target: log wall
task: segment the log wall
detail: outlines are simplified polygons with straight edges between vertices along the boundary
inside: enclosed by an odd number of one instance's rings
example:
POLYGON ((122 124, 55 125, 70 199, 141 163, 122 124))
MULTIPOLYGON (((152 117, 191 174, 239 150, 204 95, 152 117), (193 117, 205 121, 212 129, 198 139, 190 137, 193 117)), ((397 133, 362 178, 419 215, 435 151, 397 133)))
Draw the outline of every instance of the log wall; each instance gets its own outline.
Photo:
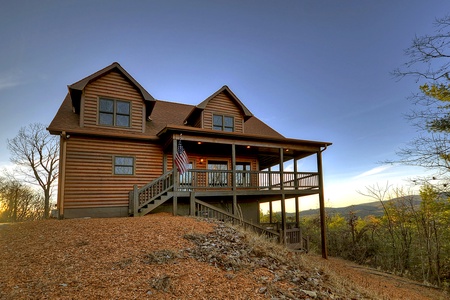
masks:
POLYGON ((161 146, 142 141, 122 140, 115 140, 98 138, 80 137, 72 135, 67 142, 67 149, 65 177, 64 205, 65 209, 75 208, 128 206, 128 194, 133 188, 134 183, 142 186, 160 176, 163 171, 162 151, 161 146), (114 175, 113 157, 117 155, 135 157, 135 175, 114 175))
POLYGON ((81 124, 82 127, 100 127, 111 128, 111 126, 102 126, 98 125, 98 110, 99 96, 108 99, 122 100, 131 102, 131 114, 130 127, 114 127, 115 130, 125 131, 142 132, 144 131, 144 103, 141 95, 137 89, 118 72, 113 71, 91 83, 86 86, 83 98, 84 105, 84 109, 82 113, 81 124))
POLYGON ((243 133, 243 117, 241 111, 231 99, 229 96, 224 93, 221 93, 209 101, 203 113, 203 128, 208 129, 212 129, 213 121, 213 115, 215 114, 234 117, 235 127, 235 132, 243 133))

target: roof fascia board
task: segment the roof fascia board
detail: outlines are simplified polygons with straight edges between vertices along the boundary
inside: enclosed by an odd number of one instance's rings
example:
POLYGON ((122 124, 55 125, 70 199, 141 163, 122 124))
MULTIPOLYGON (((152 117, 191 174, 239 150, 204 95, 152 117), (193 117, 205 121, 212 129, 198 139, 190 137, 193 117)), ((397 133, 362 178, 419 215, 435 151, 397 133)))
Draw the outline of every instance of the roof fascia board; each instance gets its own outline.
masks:
MULTIPOLYGON (((220 131, 173 125, 168 125, 156 135, 161 138, 163 135, 172 133, 177 134, 181 133, 185 135, 184 140, 189 134, 195 137, 212 137, 216 140, 220 140, 224 141, 232 139, 237 140, 245 140, 247 145, 250 141, 259 142, 263 142, 274 147, 291 148, 295 146, 300 147, 307 147, 318 148, 331 146, 333 143, 327 142, 294 139, 290 138, 279 138, 245 134, 225 132, 220 131)), ((257 146, 262 146, 258 142, 257 146)), ((195 141, 195 138, 191 139, 195 141)))

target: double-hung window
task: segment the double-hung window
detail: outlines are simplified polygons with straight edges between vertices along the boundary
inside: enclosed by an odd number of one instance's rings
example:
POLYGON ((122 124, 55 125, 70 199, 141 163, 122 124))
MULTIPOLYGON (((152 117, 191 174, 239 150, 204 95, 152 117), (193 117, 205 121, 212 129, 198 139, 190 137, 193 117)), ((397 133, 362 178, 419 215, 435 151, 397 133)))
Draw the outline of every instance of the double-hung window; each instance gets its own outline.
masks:
POLYGON ((234 132, 234 117, 219 115, 214 114, 213 117, 213 129, 216 130, 231 132, 234 132))
POLYGON ((114 126, 125 127, 130 127, 130 102, 110 99, 105 99, 101 98, 99 101, 99 124, 102 125, 114 126))
POLYGON ((114 156, 114 175, 133 175, 134 173, 134 157, 120 156, 114 156))

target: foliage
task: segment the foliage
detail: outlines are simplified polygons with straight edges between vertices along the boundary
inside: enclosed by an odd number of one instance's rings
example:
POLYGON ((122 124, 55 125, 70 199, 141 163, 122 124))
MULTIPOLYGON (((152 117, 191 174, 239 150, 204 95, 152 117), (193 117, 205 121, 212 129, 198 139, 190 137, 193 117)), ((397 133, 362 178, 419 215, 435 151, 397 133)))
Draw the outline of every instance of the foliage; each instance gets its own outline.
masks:
POLYGON ((16 137, 7 141, 8 147, 11 153, 11 161, 18 166, 17 173, 22 175, 25 181, 35 184, 37 183, 43 191, 44 197, 44 209, 43 214, 44 218, 48 218, 50 211, 50 199, 52 192, 52 188, 58 176, 59 148, 59 142, 56 137, 50 135, 43 124, 34 123, 20 129, 16 137))
MULTIPOLYGON (((368 216, 362 219, 352 212, 347 215, 331 214, 326 216, 328 248, 329 256, 337 256, 376 268, 413 278, 413 279, 443 287, 450 287, 450 233, 448 229, 450 225, 450 203, 447 195, 442 193, 433 186, 428 184, 421 187, 420 194, 422 200, 417 204, 411 194, 403 189, 395 188, 389 185, 368 187, 365 195, 371 195, 383 205, 385 212, 383 216, 368 216)), ((320 251, 320 231, 319 216, 314 217, 302 218, 301 225, 304 234, 310 236, 311 248, 320 251)))
POLYGON ((16 179, 12 178, 0 177, 0 222, 18 222, 38 219, 42 217, 44 209, 43 205, 44 203, 41 195, 34 191, 28 186, 25 185, 16 179))
POLYGON ((419 86, 419 92, 413 94, 410 98, 415 107, 406 117, 419 132, 418 136, 397 152, 399 159, 389 162, 428 168, 434 172, 433 176, 443 180, 445 185, 450 169, 450 150, 449 146, 450 120, 450 77, 449 73, 450 61, 449 47, 450 43, 450 15, 436 20, 435 31, 432 35, 415 36, 410 47, 404 51, 409 60, 401 67, 392 73, 399 78, 410 76, 423 83, 419 86))

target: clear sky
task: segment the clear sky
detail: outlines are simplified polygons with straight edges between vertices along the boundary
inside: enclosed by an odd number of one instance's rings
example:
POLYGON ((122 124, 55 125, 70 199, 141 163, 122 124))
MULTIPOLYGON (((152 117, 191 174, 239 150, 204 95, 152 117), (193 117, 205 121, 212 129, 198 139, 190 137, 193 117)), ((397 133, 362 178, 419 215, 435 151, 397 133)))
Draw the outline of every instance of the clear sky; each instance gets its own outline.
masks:
POLYGON ((419 84, 410 79, 396 81, 389 73, 406 61, 403 50, 409 46, 414 36, 433 32, 433 20, 450 13, 450 0, 299 0, 269 1, 262 0, 192 1, 176 0, 153 1, 25 1, 3 1, 0 7, 0 167, 9 165, 9 152, 6 146, 6 138, 13 138, 21 127, 36 122, 49 124, 67 93, 67 86, 116 61, 122 65, 148 92, 158 99, 196 105, 226 84, 254 114, 286 137, 333 142, 332 146, 323 153, 327 204, 336 207, 370 200, 354 192, 377 183, 399 184, 422 170, 381 165, 380 161, 395 158, 395 151, 417 134, 402 116, 412 108, 406 97, 417 90, 419 84))

